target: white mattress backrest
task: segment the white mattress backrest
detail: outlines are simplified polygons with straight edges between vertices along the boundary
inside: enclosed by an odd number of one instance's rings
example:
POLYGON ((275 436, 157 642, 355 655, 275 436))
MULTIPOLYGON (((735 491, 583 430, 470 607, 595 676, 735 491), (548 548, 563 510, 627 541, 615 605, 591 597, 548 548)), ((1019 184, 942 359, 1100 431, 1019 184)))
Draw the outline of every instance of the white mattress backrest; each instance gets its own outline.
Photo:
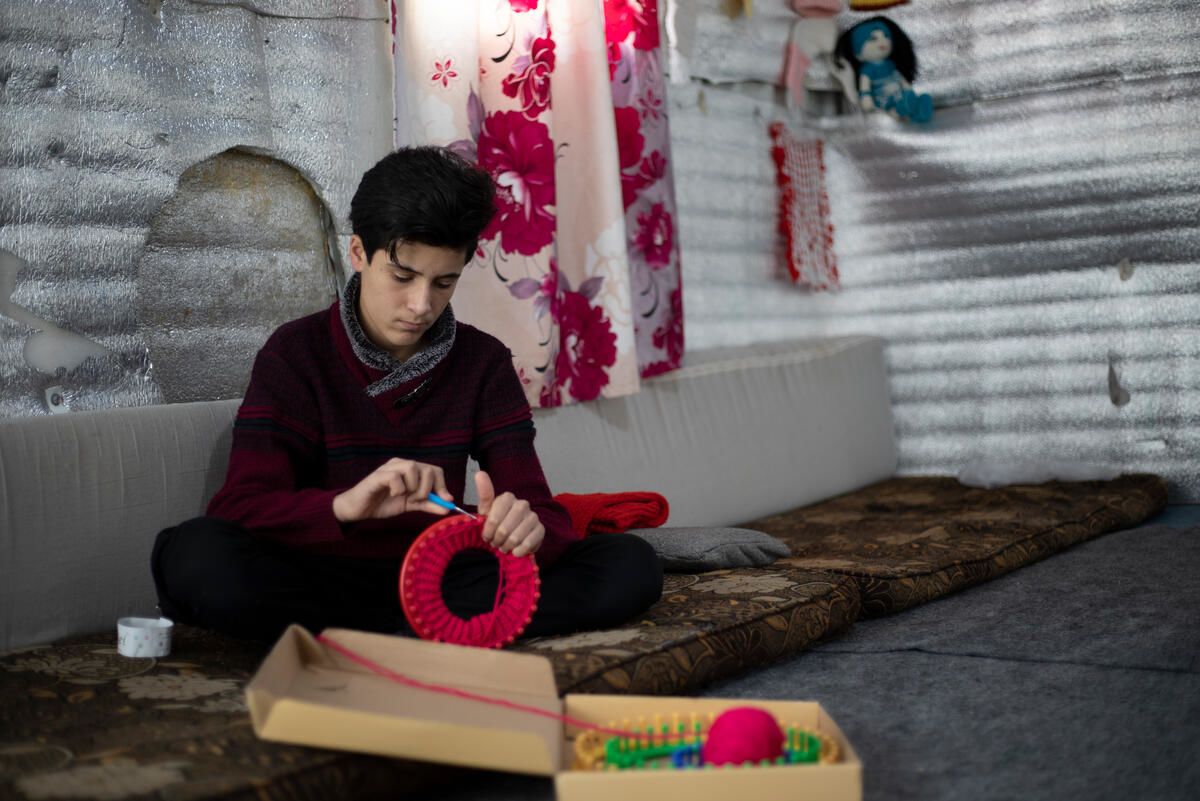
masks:
MULTIPOLYGON (((882 341, 871 337, 843 338, 688 353, 686 368, 645 381, 639 394, 536 412, 537 446, 552 492, 656 491, 671 503, 670 526, 734 525, 851 490, 894 474, 897 463, 882 341)), ((467 481, 469 501, 474 483, 467 481)))
POLYGON ((203 512, 208 497, 221 485, 227 463, 232 424, 240 400, 118 409, 41 417, 0 423, 0 650, 111 626, 120 615, 152 613, 156 598, 149 569, 149 553, 158 530, 203 512))

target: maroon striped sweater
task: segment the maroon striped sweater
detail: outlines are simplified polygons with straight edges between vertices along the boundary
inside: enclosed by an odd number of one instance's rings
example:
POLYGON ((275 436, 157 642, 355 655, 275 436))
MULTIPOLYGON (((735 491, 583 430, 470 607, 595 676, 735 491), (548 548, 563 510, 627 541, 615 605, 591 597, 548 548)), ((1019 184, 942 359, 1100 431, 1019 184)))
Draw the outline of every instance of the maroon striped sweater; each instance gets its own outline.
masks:
POLYGON ((491 475, 497 494, 508 491, 530 503, 547 531, 536 560, 546 567, 576 538, 565 509, 553 500, 535 451, 533 417, 506 347, 499 340, 467 324, 458 323, 453 346, 444 359, 426 373, 377 396, 368 396, 365 387, 387 375, 356 358, 335 302, 330 309, 285 324, 270 337, 257 356, 247 391, 235 422, 227 479, 208 507, 209 516, 239 522, 254 533, 306 551, 361 557, 399 557, 437 516, 413 512, 389 519, 340 524, 333 515, 332 499, 393 456, 442 466, 449 491, 461 504, 468 455, 491 475))

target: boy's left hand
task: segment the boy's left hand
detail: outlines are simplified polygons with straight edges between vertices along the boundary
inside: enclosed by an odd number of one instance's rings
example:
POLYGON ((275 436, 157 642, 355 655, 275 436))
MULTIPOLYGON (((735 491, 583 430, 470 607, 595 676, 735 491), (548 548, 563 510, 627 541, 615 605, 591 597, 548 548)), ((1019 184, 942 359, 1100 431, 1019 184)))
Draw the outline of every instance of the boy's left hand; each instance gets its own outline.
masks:
POLYGON ((528 502, 517 498, 510 492, 506 492, 497 497, 491 480, 486 472, 481 471, 474 476, 479 498, 478 513, 487 517, 482 534, 484 540, 502 552, 521 557, 534 553, 540 546, 545 534, 544 528, 528 502))

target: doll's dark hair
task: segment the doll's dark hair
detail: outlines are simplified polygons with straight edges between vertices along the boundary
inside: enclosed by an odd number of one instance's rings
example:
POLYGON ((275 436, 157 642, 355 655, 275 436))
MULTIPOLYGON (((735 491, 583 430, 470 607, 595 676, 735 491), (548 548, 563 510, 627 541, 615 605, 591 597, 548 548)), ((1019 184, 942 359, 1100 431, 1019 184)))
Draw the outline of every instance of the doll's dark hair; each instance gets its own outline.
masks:
POLYGON ((856 56, 852 43, 852 32, 860 27, 872 23, 879 23, 888 29, 893 45, 890 59, 899 73, 911 83, 915 80, 918 70, 917 59, 910 39, 896 23, 884 16, 874 16, 858 23, 845 31, 839 36, 835 49, 835 54, 839 67, 845 60, 853 67, 856 76, 860 73, 861 63, 856 56))
POLYGON ((403 147, 384 157, 364 174, 352 200, 349 215, 353 232, 362 239, 369 260, 377 250, 384 249, 394 258, 397 245, 407 242, 462 250, 465 264, 473 257, 480 235, 495 214, 494 184, 488 173, 447 148, 431 146, 403 147))

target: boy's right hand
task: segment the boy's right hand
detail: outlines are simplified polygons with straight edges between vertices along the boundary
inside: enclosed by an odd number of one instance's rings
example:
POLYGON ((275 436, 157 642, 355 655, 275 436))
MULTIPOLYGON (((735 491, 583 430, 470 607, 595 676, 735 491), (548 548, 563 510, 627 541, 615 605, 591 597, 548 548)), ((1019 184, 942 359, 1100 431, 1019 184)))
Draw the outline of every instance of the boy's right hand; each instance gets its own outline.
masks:
POLYGON ((390 518, 406 512, 420 511, 443 515, 447 514, 447 510, 427 500, 430 493, 435 492, 446 500, 454 501, 446 487, 443 471, 440 467, 398 458, 393 458, 378 468, 353 487, 336 496, 333 501, 333 513, 338 521, 344 523, 372 519, 390 518))

